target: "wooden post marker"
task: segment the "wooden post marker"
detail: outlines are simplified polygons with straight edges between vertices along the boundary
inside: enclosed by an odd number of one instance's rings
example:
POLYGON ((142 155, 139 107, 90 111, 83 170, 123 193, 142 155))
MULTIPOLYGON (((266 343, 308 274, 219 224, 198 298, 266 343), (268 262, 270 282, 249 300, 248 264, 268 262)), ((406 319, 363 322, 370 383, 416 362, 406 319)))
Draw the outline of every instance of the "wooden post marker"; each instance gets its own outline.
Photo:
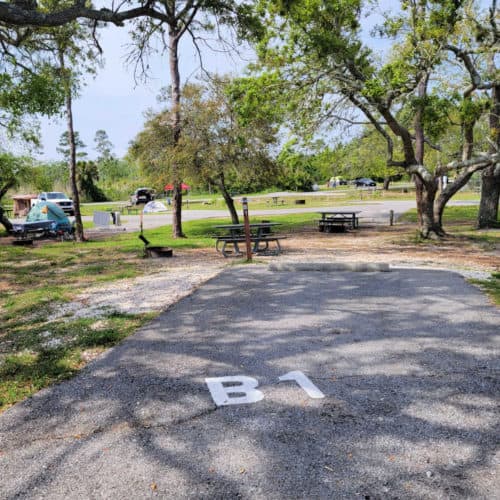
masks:
POLYGON ((252 261, 252 257, 251 240, 249 220, 248 209, 248 201, 246 197, 243 197, 242 200, 243 210, 244 224, 245 238, 246 242, 247 262, 252 261))

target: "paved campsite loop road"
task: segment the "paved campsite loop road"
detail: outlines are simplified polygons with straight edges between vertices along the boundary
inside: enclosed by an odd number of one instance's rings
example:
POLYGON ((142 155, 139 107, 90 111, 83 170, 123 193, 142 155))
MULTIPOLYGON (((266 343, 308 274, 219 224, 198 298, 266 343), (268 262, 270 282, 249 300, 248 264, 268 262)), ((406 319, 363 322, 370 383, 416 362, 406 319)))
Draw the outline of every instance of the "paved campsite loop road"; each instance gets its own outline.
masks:
MULTIPOLYGON (((370 202, 349 204, 344 206, 334 206, 339 210, 349 210, 360 211, 361 225, 364 223, 377 223, 388 224, 390 211, 393 210, 396 218, 403 213, 415 206, 415 201, 386 201, 382 202, 370 202)), ((219 209, 215 210, 205 209, 195 209, 191 208, 182 210, 182 220, 186 221, 215 218, 230 218, 229 213, 227 209, 219 209)), ((250 202, 249 207, 250 217, 255 217, 292 214, 297 213, 305 213, 309 212, 316 213, 322 208, 320 207, 286 208, 253 210, 250 202)), ((164 213, 152 214, 143 215, 143 229, 150 229, 161 226, 172 224, 172 211, 164 213)), ((128 231, 139 231, 140 227, 140 215, 128 215, 126 214, 121 216, 121 226, 128 231)), ((87 216, 83 219, 87 221, 92 221, 92 216, 87 216)), ((241 211, 241 204, 238 211, 241 211)))
POLYGON ((78 377, 45 390, 0 415, 0 498, 228 498, 269 499, 308 498, 494 498, 499 492, 498 376, 500 365, 498 349, 500 314, 481 292, 450 271, 394 269, 389 272, 362 272, 271 270, 261 265, 232 266, 86 367, 78 377), (256 399, 242 404, 216 405, 206 380, 219 384, 219 395, 256 399))

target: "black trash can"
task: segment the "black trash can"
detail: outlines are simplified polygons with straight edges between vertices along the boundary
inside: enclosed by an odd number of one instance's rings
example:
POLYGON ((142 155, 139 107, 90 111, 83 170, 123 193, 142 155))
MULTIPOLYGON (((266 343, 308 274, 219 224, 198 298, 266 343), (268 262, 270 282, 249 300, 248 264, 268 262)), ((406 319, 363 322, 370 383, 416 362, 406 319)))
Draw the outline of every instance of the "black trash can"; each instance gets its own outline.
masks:
MULTIPOLYGON (((267 235, 271 233, 271 227, 265 227, 261 229, 261 234, 263 235, 267 235)), ((269 223, 272 221, 267 220, 263 220, 260 222, 265 223, 269 223)))

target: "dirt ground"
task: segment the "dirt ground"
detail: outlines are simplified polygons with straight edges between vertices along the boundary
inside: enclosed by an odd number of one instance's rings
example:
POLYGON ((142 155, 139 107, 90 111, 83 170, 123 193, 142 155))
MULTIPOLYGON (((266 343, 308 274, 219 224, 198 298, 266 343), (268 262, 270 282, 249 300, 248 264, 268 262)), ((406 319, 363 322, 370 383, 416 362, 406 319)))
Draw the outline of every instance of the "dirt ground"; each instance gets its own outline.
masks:
MULTIPOLYGON (((315 258, 328 257, 337 261, 370 262, 384 262, 394 265, 407 265, 425 266, 474 271, 491 272, 500 270, 500 244, 477 240, 475 241, 462 236, 451 236, 441 241, 433 241, 417 242, 415 225, 400 225, 394 226, 381 226, 365 227, 356 231, 336 234, 322 233, 312 230, 290 235, 283 245, 284 249, 283 257, 298 259, 304 256, 315 258)), ((496 235, 500 230, 494 230, 496 235)), ((489 234, 494 233, 490 229, 489 234)))
MULTIPOLYGON (((300 260, 304 258, 319 260, 324 259, 345 262, 384 262, 394 265, 411 265, 486 272, 500 271, 500 237, 496 243, 481 240, 481 235, 500 235, 500 230, 476 231, 473 238, 452 235, 440 241, 417 241, 415 224, 398 224, 394 226, 365 226, 361 229, 342 233, 321 233, 313 228, 287 234, 287 238, 282 243, 283 253, 276 258, 283 260, 300 260)), ((214 251, 213 247, 201 249, 174 251, 175 259, 168 260, 168 267, 182 267, 183 265, 203 262, 209 264, 229 264, 233 259, 225 259, 214 251)), ((167 263, 162 259, 147 260, 144 267, 156 269, 167 263)), ((12 245, 13 237, 0 238, 0 245, 12 245)), ((52 240, 35 241, 35 245, 42 245, 52 240)))

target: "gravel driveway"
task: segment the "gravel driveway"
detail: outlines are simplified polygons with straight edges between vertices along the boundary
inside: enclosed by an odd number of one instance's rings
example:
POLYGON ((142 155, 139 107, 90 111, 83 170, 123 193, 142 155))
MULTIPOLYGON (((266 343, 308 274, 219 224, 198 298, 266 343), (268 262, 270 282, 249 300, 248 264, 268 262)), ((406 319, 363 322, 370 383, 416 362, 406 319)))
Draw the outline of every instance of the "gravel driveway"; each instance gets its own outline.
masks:
POLYGON ((499 331, 500 315, 477 289, 467 284, 460 275, 446 271, 401 269, 388 272, 273 272, 262 266, 240 266, 224 271, 115 348, 87 366, 77 378, 41 392, 0 416, 0 498, 313 498, 496 498, 500 489, 498 414, 499 331), (205 379, 248 376, 248 385, 225 390, 250 401, 245 404, 215 404, 205 379), (324 397, 314 398, 293 379, 309 382, 324 397))

